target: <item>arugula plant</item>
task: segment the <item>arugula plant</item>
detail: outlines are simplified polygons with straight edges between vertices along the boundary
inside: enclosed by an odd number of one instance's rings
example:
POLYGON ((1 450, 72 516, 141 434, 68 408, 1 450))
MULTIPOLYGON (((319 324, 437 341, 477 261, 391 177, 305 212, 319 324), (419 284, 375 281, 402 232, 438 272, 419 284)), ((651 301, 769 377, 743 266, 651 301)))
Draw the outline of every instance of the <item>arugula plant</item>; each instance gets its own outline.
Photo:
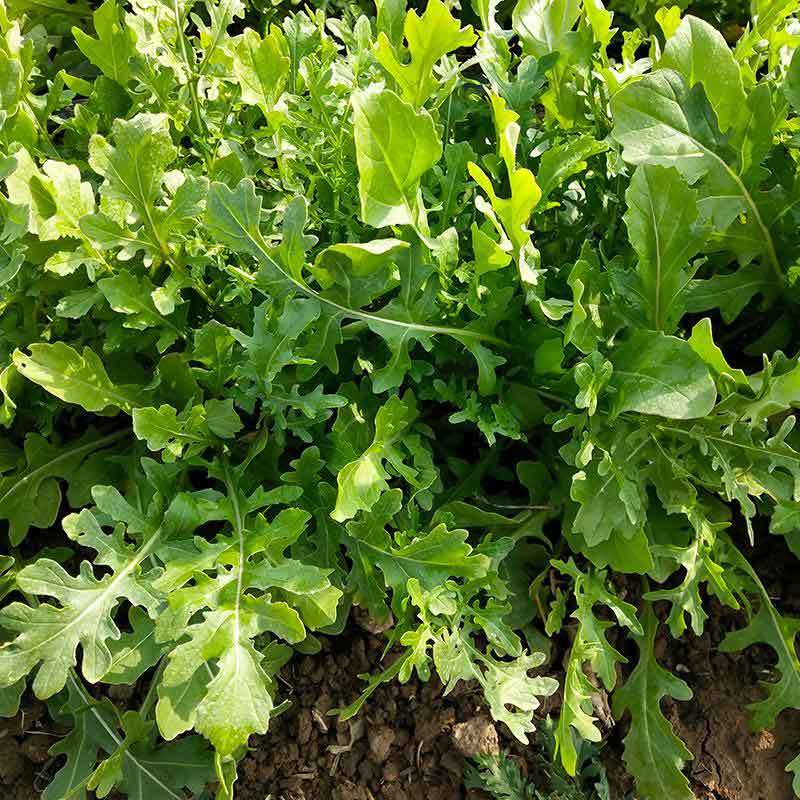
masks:
POLYGON ((703 633, 710 596, 748 618, 721 646, 726 652, 766 643, 778 662, 750 716, 756 729, 800 708, 799 622, 784 613, 746 557, 757 537, 800 554, 800 437, 794 427, 800 396, 798 349, 800 70, 795 2, 754 2, 747 21, 736 3, 698 4, 697 15, 640 0, 620 4, 617 18, 598 0, 519 0, 508 8, 478 0, 458 11, 441 0, 407 11, 404 4, 247 5, 242 0, 87 2, 0 0, 0 523, 0 712, 11 716, 32 692, 72 731, 52 749, 64 762, 44 797, 234 795, 238 759, 284 707, 275 675, 295 651, 314 653, 322 636, 341 634, 354 604, 391 623, 386 644, 395 648, 340 716, 355 715, 383 681, 438 674, 447 690, 475 680, 494 718, 525 743, 538 708, 559 682, 542 674, 544 633, 572 632, 552 753, 571 776, 604 732, 593 703, 601 689, 612 696, 613 716, 626 727, 625 762, 643 798, 692 798, 684 769, 692 756, 662 712, 661 699, 689 700, 691 688, 656 660, 655 637, 703 633), (136 686, 141 703, 120 708, 98 695, 115 683, 136 686), (645 588, 625 600, 618 589, 624 580, 645 588))

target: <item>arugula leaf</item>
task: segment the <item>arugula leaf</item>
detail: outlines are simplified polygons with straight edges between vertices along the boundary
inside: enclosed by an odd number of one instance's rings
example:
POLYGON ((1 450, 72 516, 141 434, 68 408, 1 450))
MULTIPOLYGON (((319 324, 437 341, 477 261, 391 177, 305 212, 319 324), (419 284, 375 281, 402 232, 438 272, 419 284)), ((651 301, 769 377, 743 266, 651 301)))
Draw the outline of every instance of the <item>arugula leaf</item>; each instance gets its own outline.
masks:
POLYGON ((800 661, 796 655, 795 641, 800 628, 800 621, 794 618, 785 617, 777 611, 757 574, 738 551, 734 551, 735 562, 747 576, 758 596, 758 611, 750 616, 748 624, 745 628, 728 633, 719 648, 724 652, 736 652, 757 643, 767 644, 774 650, 777 657, 776 669, 780 676, 778 681, 761 683, 768 693, 764 699, 751 704, 747 708, 751 712, 750 723, 753 730, 760 730, 774 726, 777 715, 788 708, 797 708, 800 703, 800 661))
POLYGON ((374 568, 380 569, 387 588, 392 590, 394 607, 399 608, 399 599, 403 597, 407 581, 412 578, 416 579, 422 591, 435 589, 446 577, 478 578, 486 574, 489 564, 486 556, 473 554, 471 546, 466 542, 467 530, 449 530, 442 522, 427 533, 415 537, 402 546, 396 546, 384 528, 402 508, 402 494, 398 489, 386 493, 373 505, 368 513, 347 525, 346 545, 354 565, 352 579, 372 611, 382 618, 387 613, 383 601, 384 591, 376 580, 374 568))
POLYGON ((409 392, 403 398, 395 397, 388 401, 378 412, 375 418, 375 431, 373 441, 366 450, 339 470, 337 478, 338 489, 336 506, 331 516, 340 523, 351 518, 360 510, 370 510, 383 492, 390 488, 387 481, 389 475, 384 466, 384 462, 388 462, 396 472, 419 492, 423 492, 431 487, 437 479, 437 473, 421 438, 409 431, 417 416, 417 406, 415 396, 409 392), (414 466, 407 465, 406 459, 410 456, 414 466))
POLYGON ((263 651, 256 650, 254 637, 267 632, 295 644, 305 639, 307 624, 319 624, 321 615, 327 625, 334 621, 341 592, 329 585, 328 571, 286 558, 283 551, 297 540, 309 515, 296 509, 283 510, 270 524, 258 512, 261 508, 296 497, 298 492, 278 490, 268 494, 259 488, 249 494, 240 485, 248 460, 234 467, 223 461, 212 466, 212 474, 226 486, 226 496, 216 498, 213 514, 230 525, 230 533, 221 537, 222 551, 211 554, 215 577, 189 572, 183 580, 193 578, 193 584, 173 590, 168 597, 169 610, 157 620, 156 638, 160 641, 183 640, 170 653, 159 688, 156 715, 161 732, 168 740, 193 727, 210 740, 222 759, 238 751, 252 733, 266 731, 273 709, 274 675, 292 651, 274 641, 263 651), (256 597, 248 589, 262 590, 256 597))
MULTIPOLYGON (((478 327, 458 327, 431 323, 414 318, 432 313, 431 294, 434 286, 425 286, 431 269, 420 261, 420 248, 410 248, 402 255, 407 261, 401 276, 404 284, 399 300, 375 313, 359 309, 392 286, 375 289, 375 272, 369 271, 362 281, 357 281, 349 274, 342 276, 342 289, 337 284, 321 292, 311 287, 305 280, 302 261, 294 260, 289 263, 274 258, 259 229, 261 201, 255 194, 252 182, 244 179, 233 192, 221 184, 214 184, 210 191, 206 218, 214 236, 234 250, 248 252, 260 261, 261 270, 255 277, 237 268, 234 273, 249 285, 254 285, 267 295, 298 292, 317 301, 324 311, 321 335, 316 345, 306 350, 334 371, 338 365, 334 347, 341 342, 341 322, 346 318, 365 322, 399 352, 384 374, 383 388, 392 387, 408 365, 408 345, 415 339, 426 343, 436 334, 448 335, 468 348, 478 363, 481 389, 486 392, 492 389, 495 367, 502 363, 483 343, 505 345, 505 341, 478 327)), ((323 286, 332 279, 331 271, 320 268, 315 271, 323 286)))
POLYGON ((636 780, 637 789, 644 798, 674 797, 689 800, 693 795, 688 781, 682 771, 685 763, 693 756, 675 734, 668 720, 664 717, 660 707, 661 700, 666 696, 682 701, 691 700, 692 692, 684 681, 674 676, 658 664, 654 655, 654 642, 658 623, 652 610, 648 605, 643 622, 643 633, 639 640, 639 662, 627 681, 615 694, 613 702, 614 715, 619 718, 627 711, 630 715, 630 730, 624 740, 625 747, 623 757, 627 768, 636 780))
POLYGON ((199 737, 189 737, 177 743, 154 747, 151 728, 134 712, 127 712, 122 720, 123 734, 119 730, 116 711, 108 700, 97 702, 91 698, 74 674, 69 673, 66 699, 59 709, 60 713, 72 716, 74 723, 72 731, 49 751, 54 755, 65 755, 66 762, 42 794, 44 800, 66 797, 86 798, 88 789, 95 788, 99 796, 104 796, 113 788, 117 788, 129 797, 141 800, 154 794, 166 798, 182 798, 184 788, 198 793, 213 776, 210 755, 199 737))
POLYGON ((751 192, 740 174, 747 166, 743 163, 737 164, 718 125, 716 117, 701 84, 688 88, 684 76, 672 69, 661 69, 626 87, 612 98, 613 134, 622 146, 625 159, 634 164, 644 163, 675 167, 691 185, 700 180, 698 203, 705 216, 709 217, 717 228, 725 229, 743 210, 752 215, 763 252, 778 279, 782 278, 782 271, 770 231, 751 192), (651 132, 647 137, 641 135, 644 130, 651 132))
POLYGON ((717 392, 707 367, 685 341, 649 331, 637 331, 633 337, 615 352, 611 385, 616 392, 614 411, 618 414, 628 410, 675 419, 689 419, 703 417, 709 414, 715 405, 717 392))
POLYGON ((112 445, 127 436, 127 431, 122 430, 102 437, 93 432, 60 448, 49 444, 47 440, 35 433, 28 434, 24 443, 25 463, 19 470, 0 477, 0 518, 8 520, 11 545, 16 546, 25 539, 31 527, 48 528, 54 524, 62 501, 62 495, 59 479, 72 480, 80 475, 81 466, 90 455, 112 445))
POLYGON ((401 61, 396 54, 396 48, 384 31, 379 33, 375 50, 378 61, 394 79, 402 91, 403 98, 416 107, 422 107, 439 85, 432 71, 442 57, 451 51, 474 44, 476 37, 471 26, 461 27, 442 0, 430 0, 422 16, 418 16, 413 9, 408 11, 402 28, 408 45, 408 58, 401 61))
POLYGON ((37 343, 30 345, 30 355, 18 350, 13 355, 14 365, 21 374, 65 402, 78 404, 88 411, 106 412, 118 409, 129 412, 143 401, 146 395, 139 386, 116 385, 108 375, 100 358, 94 351, 87 347, 80 353, 62 341, 51 344, 37 343))
POLYGON ((672 329, 670 322, 677 316, 675 306, 692 274, 685 271, 689 261, 700 249, 706 236, 696 203, 696 192, 690 189, 677 171, 658 166, 642 165, 636 169, 626 194, 628 210, 624 218, 631 242, 639 258, 637 269, 640 284, 637 294, 645 305, 647 321, 656 329, 672 329))
POLYGON ((120 11, 115 0, 106 0, 93 14, 93 23, 98 36, 93 38, 79 28, 73 27, 72 32, 78 46, 87 58, 101 70, 105 76, 122 85, 126 84, 131 76, 129 62, 135 51, 134 45, 129 30, 121 25, 120 11))
MULTIPOLYGON (((17 585, 26 594, 53 597, 60 605, 44 604, 32 607, 16 601, 0 611, 0 626, 19 634, 11 643, 0 649, 0 685, 9 686, 39 665, 33 684, 37 697, 48 698, 61 690, 67 681, 69 670, 76 662, 76 650, 79 644, 83 650, 82 671, 88 682, 95 683, 112 667, 112 656, 106 641, 119 638, 120 633, 113 619, 113 611, 122 597, 154 616, 164 598, 143 573, 142 566, 157 549, 161 540, 171 534, 169 509, 164 523, 157 527, 146 523, 112 487, 95 487, 93 495, 100 512, 124 517, 130 532, 144 534, 139 546, 131 549, 118 529, 113 535, 105 533, 94 514, 87 510, 65 518, 64 525, 69 537, 98 552, 94 563, 110 568, 110 573, 98 579, 88 561, 82 561, 78 576, 72 576, 52 559, 43 558, 24 568, 17 576, 17 585)), ((173 501, 175 509, 182 502, 180 496, 173 501)))
POLYGON ((247 29, 232 42, 233 58, 233 69, 241 88, 241 100, 248 104, 258 105, 267 118, 272 110, 289 76, 290 62, 286 40, 278 27, 273 27, 263 39, 253 29, 247 29))
POLYGON ((659 67, 672 69, 682 74, 690 88, 697 83, 702 83, 707 97, 716 114, 720 129, 724 132, 736 124, 745 107, 746 98, 739 66, 722 34, 705 21, 688 14, 668 39, 662 55, 658 63, 659 67))
POLYGON ((520 273, 525 281, 528 275, 525 250, 530 243, 530 233, 526 226, 532 212, 542 197, 542 192, 530 170, 516 166, 516 151, 520 133, 519 116, 507 108, 503 99, 491 93, 489 97, 492 108, 497 140, 498 153, 504 163, 511 193, 509 198, 500 198, 495 192, 488 176, 474 163, 468 164, 470 174, 489 198, 491 205, 514 248, 515 257, 520 267, 520 273))
POLYGON ((48 159, 40 171, 28 152, 23 149, 15 153, 16 169, 5 178, 9 199, 12 203, 27 207, 27 229, 44 241, 80 236, 78 225, 81 217, 95 210, 95 197, 90 183, 81 180, 81 172, 76 165, 48 159))
POLYGON ((636 608, 618 599, 605 586, 605 572, 583 574, 571 560, 567 563, 558 561, 552 562, 556 568, 574 578, 574 589, 577 607, 572 616, 580 623, 571 649, 564 682, 564 702, 555 732, 556 750, 567 773, 574 776, 576 772, 578 756, 574 737, 598 743, 603 736, 595 724, 596 720, 589 712, 592 696, 597 689, 583 670, 587 662, 609 692, 616 686, 616 665, 627 661, 607 640, 605 632, 613 624, 597 617, 593 610, 595 605, 601 603, 607 606, 615 615, 619 624, 628 627, 635 635, 642 635, 642 628, 635 616, 636 608))
POLYGON ((390 225, 413 225, 424 232, 428 226, 420 189, 420 179, 441 158, 442 146, 431 116, 424 110, 417 111, 390 90, 372 88, 353 96, 355 145, 359 174, 359 191, 361 202, 361 218, 365 223, 379 228, 390 225))

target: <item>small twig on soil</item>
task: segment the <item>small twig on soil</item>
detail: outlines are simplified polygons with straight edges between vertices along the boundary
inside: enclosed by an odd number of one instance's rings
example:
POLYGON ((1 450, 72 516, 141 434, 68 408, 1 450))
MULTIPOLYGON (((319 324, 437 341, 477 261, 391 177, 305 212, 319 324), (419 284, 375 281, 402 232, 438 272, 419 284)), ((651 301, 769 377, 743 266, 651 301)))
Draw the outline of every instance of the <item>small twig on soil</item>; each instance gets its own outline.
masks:
POLYGON ((327 733, 329 729, 327 724, 324 718, 315 706, 311 712, 312 718, 316 723, 320 729, 322 733, 327 733))
POLYGON ((280 682, 284 684, 294 693, 295 689, 294 685, 287 680, 279 673, 278 673, 277 677, 279 681, 280 682))

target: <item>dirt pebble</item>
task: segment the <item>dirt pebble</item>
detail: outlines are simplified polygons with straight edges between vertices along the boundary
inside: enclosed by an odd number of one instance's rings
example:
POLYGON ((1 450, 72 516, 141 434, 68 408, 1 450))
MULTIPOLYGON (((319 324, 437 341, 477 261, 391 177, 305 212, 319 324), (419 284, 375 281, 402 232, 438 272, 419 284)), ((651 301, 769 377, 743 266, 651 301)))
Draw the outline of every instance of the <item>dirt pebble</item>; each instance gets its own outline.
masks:
POLYGON ((454 726, 452 736, 455 747, 464 757, 472 757, 478 755, 497 755, 500 751, 499 738, 493 722, 487 716, 477 716, 454 726))

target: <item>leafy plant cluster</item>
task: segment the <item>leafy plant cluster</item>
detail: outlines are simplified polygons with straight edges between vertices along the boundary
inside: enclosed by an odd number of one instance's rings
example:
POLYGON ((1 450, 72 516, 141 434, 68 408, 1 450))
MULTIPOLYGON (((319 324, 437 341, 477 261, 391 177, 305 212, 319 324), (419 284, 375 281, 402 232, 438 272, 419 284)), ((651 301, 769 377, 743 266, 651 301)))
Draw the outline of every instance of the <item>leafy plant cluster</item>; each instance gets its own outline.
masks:
POLYGON ((502 751, 498 754, 479 754, 470 759, 465 766, 464 781, 466 787, 480 789, 493 800, 611 800, 611 792, 606 772, 600 760, 599 746, 585 741, 581 744, 579 760, 575 773, 569 776, 559 760, 554 758, 555 740, 552 720, 548 719, 537 732, 535 742, 538 748, 534 762, 534 775, 524 775, 516 761, 507 753, 502 751))
POLYGON ((629 719, 624 758, 642 798, 692 798, 684 768, 692 757, 660 709, 664 697, 687 702, 692 691, 655 658, 656 635, 703 634, 710 596, 748 619, 721 643, 726 652, 766 644, 778 661, 750 715, 757 730, 800 705, 799 620, 783 613, 746 557, 751 542, 776 536, 800 557, 800 365, 797 359, 800 262, 800 20, 793 0, 756 0, 733 34, 715 27, 735 4, 714 7, 704 20, 680 4, 624 3, 623 30, 600 0, 520 0, 509 8, 484 0, 458 10, 440 0, 407 11, 402 0, 303 8, 225 0, 73 0, 0 0, 0 512, 7 547, 0 559, 0 711, 13 715, 28 690, 73 730, 52 749, 63 762, 44 800, 121 792, 136 797, 233 796, 237 761, 284 707, 276 675, 295 651, 314 653, 322 636, 342 633, 353 604, 393 623, 386 640, 401 652, 339 716, 353 716, 382 681, 438 674, 448 691, 464 679, 478 682, 493 718, 526 742, 540 699, 556 691, 557 680, 533 673, 546 660, 544 636, 572 632, 554 753, 569 775, 578 772, 582 744, 603 738, 592 698, 607 690, 616 720, 629 719), (103 687, 133 685, 133 701, 116 708, 103 687))

